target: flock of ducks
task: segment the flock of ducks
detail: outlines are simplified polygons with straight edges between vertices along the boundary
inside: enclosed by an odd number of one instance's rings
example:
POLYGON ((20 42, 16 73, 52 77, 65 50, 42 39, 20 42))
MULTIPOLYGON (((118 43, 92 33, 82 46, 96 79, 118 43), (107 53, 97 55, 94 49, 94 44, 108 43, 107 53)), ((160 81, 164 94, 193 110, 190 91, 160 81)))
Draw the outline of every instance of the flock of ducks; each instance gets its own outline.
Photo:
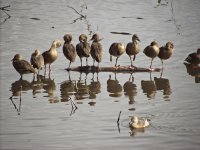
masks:
MULTIPOLYGON (((95 66, 95 62, 97 62, 99 68, 99 64, 102 60, 102 54, 103 50, 100 42, 101 40, 98 34, 94 34, 90 40, 93 41, 91 45, 88 42, 87 36, 84 34, 79 35, 79 43, 75 46, 71 43, 72 39, 72 35, 68 34, 63 36, 64 41, 63 48, 63 53, 65 57, 69 60, 69 69, 71 64, 71 63, 75 61, 77 55, 79 56, 82 68, 83 64, 82 59, 86 57, 86 66, 88 66, 88 57, 92 56, 93 60, 93 67, 95 66)), ((22 80, 23 74, 33 73, 36 74, 36 69, 38 70, 37 75, 44 66, 46 74, 46 66, 49 65, 49 73, 51 70, 51 65, 58 57, 57 48, 59 48, 62 44, 61 40, 57 39, 53 41, 53 42, 49 50, 42 53, 37 48, 31 56, 30 63, 22 58, 21 54, 16 54, 12 60, 13 65, 16 70, 20 75, 22 80)), ((133 62, 140 51, 140 46, 139 44, 140 40, 137 34, 132 35, 132 41, 125 46, 124 44, 120 43, 112 43, 109 49, 110 57, 110 61, 112 61, 112 57, 116 57, 115 68, 119 67, 117 64, 119 57, 126 52, 130 59, 130 67, 134 69, 133 62)), ((172 55, 174 50, 174 46, 172 42, 167 42, 165 46, 160 47, 156 41, 151 41, 150 45, 146 46, 143 52, 147 57, 151 58, 151 61, 149 69, 152 70, 152 64, 153 60, 157 57, 161 59, 163 69, 163 60, 169 59, 172 55)), ((138 129, 148 127, 150 124, 146 118, 142 117, 132 116, 129 124, 131 128, 138 129)), ((197 65, 200 64, 200 47, 196 53, 189 54, 185 61, 191 64, 197 65)))
MULTIPOLYGON (((76 46, 76 47, 71 43, 72 39, 72 35, 68 34, 67 34, 63 36, 64 41, 63 48, 63 53, 66 58, 70 61, 69 64, 69 70, 70 68, 71 63, 75 61, 77 55, 79 56, 81 63, 81 68, 83 65, 82 59, 86 57, 86 66, 88 66, 88 57, 90 57, 90 54, 93 59, 93 66, 95 66, 95 62, 97 62, 99 68, 99 64, 102 60, 102 53, 103 51, 102 46, 100 42, 101 40, 98 34, 94 34, 90 40, 91 41, 93 41, 91 45, 88 42, 87 36, 85 34, 81 34, 79 37, 79 42, 76 46)), ((20 54, 16 54, 12 60, 13 64, 14 67, 21 77, 22 79, 23 74, 32 73, 36 73, 36 68, 38 71, 38 75, 40 70, 44 67, 45 67, 45 74, 46 72, 46 65, 49 65, 49 73, 51 70, 51 64, 57 59, 58 55, 57 51, 56 49, 60 47, 62 44, 61 40, 57 39, 55 40, 54 40, 49 50, 46 51, 42 53, 37 49, 35 51, 31 56, 30 64, 28 61, 24 60, 20 54)), ((123 43, 112 43, 109 49, 110 57, 110 61, 112 61, 112 56, 116 57, 115 69, 116 68, 118 67, 117 63, 120 56, 126 52, 130 59, 131 65, 129 66, 134 68, 133 63, 134 59, 135 61, 136 56, 140 51, 140 46, 138 42, 140 40, 137 34, 132 35, 132 42, 128 43, 126 47, 123 43)), ((162 68, 163 66, 163 60, 170 58, 173 52, 173 50, 174 46, 172 42, 167 42, 165 46, 159 47, 158 43, 154 40, 153 42, 145 48, 143 52, 147 56, 151 58, 150 70, 151 68, 152 70, 152 63, 155 57, 159 57, 161 59, 162 63, 162 68)))

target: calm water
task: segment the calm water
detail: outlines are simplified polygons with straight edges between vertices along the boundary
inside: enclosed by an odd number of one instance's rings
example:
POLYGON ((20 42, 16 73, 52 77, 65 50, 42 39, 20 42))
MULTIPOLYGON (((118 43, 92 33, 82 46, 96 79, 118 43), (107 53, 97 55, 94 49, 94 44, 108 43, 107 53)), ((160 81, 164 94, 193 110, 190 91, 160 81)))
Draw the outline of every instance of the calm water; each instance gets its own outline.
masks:
MULTIPOLYGON (((157 6, 157 0, 127 0, 123 1, 117 0, 112 1, 108 0, 100 1, 85 0, 87 11, 84 6, 82 14, 87 14, 87 18, 80 20, 78 14, 67 6, 69 5, 80 11, 84 1, 76 0, 43 1, 25 0, 15 1, 9 0, 1 2, 1 6, 11 5, 9 13, 12 17, 2 23, 7 16, 1 11, 1 37, 0 46, 1 50, 0 61, 1 92, 0 105, 0 148, 5 150, 14 149, 39 149, 43 150, 80 149, 133 149, 133 147, 137 149, 199 149, 200 143, 200 128, 199 124, 200 116, 199 110, 200 104, 200 87, 198 81, 198 74, 189 75, 183 61, 189 53, 195 51, 199 47, 200 35, 200 0, 174 0, 171 6, 171 0, 161 1, 162 5, 157 6), (63 34, 70 33, 74 36, 73 43, 77 44, 80 33, 85 33, 90 37, 92 32, 98 32, 103 38, 102 43, 104 51, 102 66, 112 66, 115 62, 109 63, 108 49, 111 43, 116 41, 126 43, 131 41, 131 35, 112 34, 109 32, 120 32, 137 33, 141 40, 141 53, 136 58, 135 65, 141 67, 149 67, 150 59, 145 56, 142 51, 152 40, 157 40, 162 46, 169 40, 174 41, 175 49, 173 57, 164 62, 164 71, 160 80, 160 72, 144 73, 134 73, 132 82, 129 74, 118 73, 115 78, 115 73, 101 73, 92 75, 81 74, 77 72, 70 72, 71 81, 67 70, 68 62, 62 53, 62 47, 58 49, 59 57, 53 65, 50 77, 41 76, 32 82, 32 75, 25 75, 22 81, 19 81, 19 75, 12 66, 11 60, 16 53, 21 53, 25 59, 29 60, 32 52, 37 48, 43 51, 48 50, 53 40, 58 38, 62 40, 63 34), (148 117, 151 121, 151 126, 143 131, 131 131, 128 126, 129 116, 134 114, 148 117), (71 101, 67 100, 71 97, 79 109, 72 108, 71 101), (122 111, 119 128, 116 123, 120 110, 122 111), (30 19, 35 17, 41 20, 30 19), (9 99, 14 94, 13 99, 9 99)), ((119 60, 119 65, 129 65, 129 57, 124 54, 119 60)), ((161 67, 160 59, 155 59, 153 67, 161 67)), ((72 68, 81 64, 78 57, 72 68)), ((92 64, 91 57, 89 63, 92 64)))

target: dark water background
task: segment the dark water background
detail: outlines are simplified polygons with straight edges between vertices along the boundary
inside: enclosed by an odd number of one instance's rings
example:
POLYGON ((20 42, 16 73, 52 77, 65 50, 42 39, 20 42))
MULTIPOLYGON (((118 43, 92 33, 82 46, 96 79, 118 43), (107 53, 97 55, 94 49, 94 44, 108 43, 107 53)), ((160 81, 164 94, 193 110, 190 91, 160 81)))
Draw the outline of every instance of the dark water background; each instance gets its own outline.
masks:
MULTIPOLYGON (((87 0, 83 1, 77 0, 49 0, 45 1, 23 0, 17 1, 10 0, 1 2, 1 6, 11 5, 8 13, 12 16, 4 22, 4 18, 9 17, 1 11, 0 40, 0 75, 1 79, 0 108, 0 148, 5 150, 14 149, 24 150, 31 149, 51 150, 72 149, 133 149, 199 149, 200 143, 199 109, 200 105, 200 89, 197 77, 189 75, 183 61, 188 54, 194 51, 199 47, 200 37, 200 0, 162 0, 159 6, 157 0, 112 0, 97 1, 87 0), (97 32, 103 38, 102 43, 104 52, 102 66, 113 66, 109 61, 108 49, 111 43, 116 42, 129 43, 132 35, 111 34, 110 32, 127 32, 132 34, 137 33, 141 40, 140 44, 142 49, 135 61, 135 65, 141 67, 149 67, 150 60, 141 52, 152 40, 156 40, 163 46, 168 40, 173 41, 175 48, 172 58, 164 62, 163 79, 160 79, 160 72, 146 73, 133 73, 134 81, 127 83, 131 74, 116 74, 116 82, 114 73, 100 73, 93 78, 93 74, 84 75, 77 72, 70 72, 71 82, 69 80, 69 74, 65 69, 69 65, 62 52, 62 47, 58 49, 59 58, 53 64, 50 78, 46 76, 32 83, 32 75, 25 75, 21 83, 23 87, 21 93, 19 86, 19 75, 12 66, 11 60, 16 53, 22 54, 25 59, 29 60, 32 52, 37 48, 43 51, 48 50, 53 40, 58 38, 62 40, 64 34, 69 33, 73 35, 73 44, 78 43, 78 36, 82 33, 87 34, 90 39, 93 32, 97 32), (140 132, 130 130, 128 126, 129 116, 134 114, 150 118, 152 126, 140 132), (83 15, 87 14, 86 19, 78 19, 73 23, 75 19, 80 17, 74 10, 69 8, 68 4, 79 11, 86 2, 87 10, 83 7, 83 15), (71 96, 78 108, 74 112, 67 97, 71 96), (116 121, 120 110, 122 111, 120 122, 118 130, 116 121), (125 88, 125 84, 131 84, 131 88, 125 88), (12 100, 8 98, 12 96, 12 90, 15 94, 12 100), (79 90, 74 87, 76 82, 79 90), (29 18, 38 18, 38 20, 29 18)), ((119 58, 119 65, 129 65, 129 57, 125 54, 119 58)), ((160 59, 155 59, 153 67, 161 67, 160 59)), ((81 64, 77 57, 76 62, 72 64, 72 68, 81 64)), ((88 63, 92 64, 91 57, 88 63)))

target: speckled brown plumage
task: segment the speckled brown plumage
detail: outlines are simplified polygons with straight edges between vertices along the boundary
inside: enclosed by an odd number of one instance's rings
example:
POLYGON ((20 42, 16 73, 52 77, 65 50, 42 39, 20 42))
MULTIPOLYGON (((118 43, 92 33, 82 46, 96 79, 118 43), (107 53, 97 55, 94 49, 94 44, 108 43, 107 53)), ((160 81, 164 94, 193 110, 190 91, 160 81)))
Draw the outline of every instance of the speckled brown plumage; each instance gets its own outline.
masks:
POLYGON ((17 72, 20 74, 22 80, 23 74, 34 73, 34 74, 36 73, 35 70, 28 61, 24 60, 23 59, 21 55, 20 54, 16 54, 12 60, 12 63, 17 72))
POLYGON ((30 59, 32 66, 37 69, 38 69, 38 73, 39 75, 39 70, 41 70, 44 65, 44 59, 41 53, 37 48, 34 53, 32 53, 31 57, 31 61, 30 59))
POLYGON ((133 58, 133 62, 135 60, 136 56, 139 52, 140 51, 140 47, 138 43, 137 42, 137 41, 141 41, 140 40, 137 34, 134 34, 132 37, 132 42, 128 43, 126 47, 126 52, 129 57, 131 62, 131 66, 133 66, 132 58, 130 57, 134 56, 133 58))
POLYGON ((154 42, 150 42, 152 43, 144 49, 143 53, 147 56, 151 58, 151 61, 150 68, 151 70, 153 60, 159 53, 159 46, 157 42, 156 41, 152 41, 154 42))
POLYGON ((199 49, 198 47, 197 52, 193 53, 190 53, 186 59, 185 60, 187 63, 196 65, 200 64, 200 47, 199 49))
POLYGON ((172 42, 167 42, 165 46, 160 47, 160 50, 158 56, 161 60, 162 64, 162 69, 163 67, 163 60, 169 59, 172 55, 174 46, 172 42))
POLYGON ((121 43, 112 43, 109 49, 110 57, 110 61, 112 61, 112 56, 115 56, 116 58, 115 68, 117 66, 117 62, 119 57, 125 52, 125 46, 121 43))
POLYGON ((100 39, 98 34, 95 34, 93 35, 91 40, 93 40, 92 44, 91 45, 91 55, 93 59, 93 67, 95 63, 96 60, 98 62, 98 66, 99 68, 99 64, 102 60, 102 47, 101 43, 98 42, 102 39, 100 39))
POLYGON ((71 44, 72 39, 72 35, 68 34, 66 34, 63 38, 65 42, 63 46, 63 53, 66 58, 70 61, 68 69, 69 68, 70 68, 71 63, 75 61, 76 57, 77 53, 76 55, 76 50, 73 44, 71 44))
POLYGON ((86 66, 88 66, 88 57, 90 57, 90 53, 91 49, 90 45, 87 41, 87 36, 85 34, 81 34, 79 37, 80 44, 79 42, 76 46, 76 51, 78 56, 79 56, 81 63, 81 67, 82 65, 82 57, 86 57, 86 66))

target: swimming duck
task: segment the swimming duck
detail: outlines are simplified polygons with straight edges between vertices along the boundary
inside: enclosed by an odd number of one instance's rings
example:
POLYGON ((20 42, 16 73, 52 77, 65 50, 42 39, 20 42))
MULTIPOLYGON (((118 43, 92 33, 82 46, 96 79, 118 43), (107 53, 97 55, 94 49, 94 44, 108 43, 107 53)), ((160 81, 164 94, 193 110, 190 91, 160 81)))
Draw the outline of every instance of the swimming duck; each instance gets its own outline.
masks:
POLYGON ((200 48, 198 48, 196 53, 190 53, 186 59, 185 60, 187 63, 196 65, 200 64, 200 48))
POLYGON ((159 49, 158 43, 156 41, 152 41, 154 42, 150 42, 152 43, 144 49, 143 53, 147 56, 151 58, 152 60, 151 59, 150 69, 152 69, 151 66, 152 68, 152 63, 154 58, 158 55, 160 50, 159 49))
POLYGON ((132 37, 132 42, 128 43, 126 47, 126 52, 129 57, 130 57, 131 65, 132 67, 133 65, 133 63, 131 57, 134 56, 133 58, 133 62, 135 60, 136 56, 139 52, 140 51, 140 47, 138 43, 137 42, 137 41, 141 41, 140 40, 137 34, 134 34, 132 37))
POLYGON ((57 39, 55 40, 54 40, 49 50, 46 51, 42 53, 42 55, 44 59, 45 70, 46 72, 46 65, 49 64, 49 73, 51 70, 50 65, 57 59, 58 55, 56 48, 59 48, 61 45, 61 40, 57 39))
POLYGON ((172 55, 174 46, 172 42, 167 42, 165 46, 160 47, 160 50, 158 56, 161 60, 162 64, 162 69, 163 67, 163 60, 169 59, 172 55))
POLYGON ((149 126, 150 124, 146 118, 142 117, 138 118, 137 116, 132 116, 131 118, 131 122, 129 124, 131 128, 139 129, 144 128, 149 126))
POLYGON ((20 74, 22 80, 23 74, 34 73, 35 75, 36 71, 35 70, 29 62, 25 60, 23 60, 22 56, 20 54, 16 54, 12 60, 12 63, 17 72, 20 74))
POLYGON ((81 34, 79 37, 80 44, 79 42, 76 46, 77 55, 79 56, 81 63, 81 68, 82 66, 82 57, 86 57, 86 66, 88 66, 88 58, 90 55, 91 48, 90 47, 89 43, 87 41, 87 36, 85 34, 81 34))
POLYGON ((38 75, 39 73, 39 72, 42 68, 44 65, 44 59, 41 53, 37 48, 33 54, 32 52, 31 59, 31 63, 34 68, 38 69, 38 75))
POLYGON ((72 39, 72 35, 70 34, 65 34, 63 38, 65 42, 63 46, 63 53, 66 58, 70 61, 68 69, 69 68, 70 68, 71 63, 75 61, 76 57, 77 53, 76 55, 76 50, 73 44, 71 44, 72 39))
POLYGON ((99 64, 102 60, 102 47, 101 43, 98 42, 102 40, 100 39, 98 34, 95 34, 93 35, 91 40, 93 40, 93 41, 91 45, 91 55, 93 59, 93 67, 95 63, 96 60, 98 62, 98 66, 99 68, 99 64))
POLYGON ((125 48, 124 44, 120 43, 112 43, 109 49, 110 57, 110 61, 112 61, 112 56, 115 56, 116 58, 115 68, 117 66, 117 62, 119 57, 125 52, 125 48))

